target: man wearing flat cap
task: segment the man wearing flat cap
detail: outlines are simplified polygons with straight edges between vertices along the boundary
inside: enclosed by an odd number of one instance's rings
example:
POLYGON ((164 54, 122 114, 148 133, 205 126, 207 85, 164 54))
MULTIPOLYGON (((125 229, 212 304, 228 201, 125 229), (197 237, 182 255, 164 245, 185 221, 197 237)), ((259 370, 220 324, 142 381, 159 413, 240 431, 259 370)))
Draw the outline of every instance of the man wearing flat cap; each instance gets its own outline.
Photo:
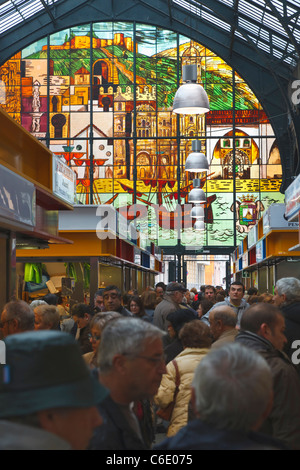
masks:
POLYGON ((98 382, 97 378, 93 377, 85 364, 78 345, 70 334, 52 330, 41 330, 10 335, 5 339, 6 353, 6 364, 0 366, 0 450, 86 450, 94 429, 102 423, 102 419, 98 411, 97 407, 108 394, 107 389, 98 382))
POLYGON ((161 329, 166 332, 168 331, 168 325, 167 316, 168 314, 181 308, 187 308, 182 303, 184 295, 187 289, 181 284, 177 282, 171 282, 167 285, 165 294, 162 301, 155 308, 153 320, 153 324, 161 329))

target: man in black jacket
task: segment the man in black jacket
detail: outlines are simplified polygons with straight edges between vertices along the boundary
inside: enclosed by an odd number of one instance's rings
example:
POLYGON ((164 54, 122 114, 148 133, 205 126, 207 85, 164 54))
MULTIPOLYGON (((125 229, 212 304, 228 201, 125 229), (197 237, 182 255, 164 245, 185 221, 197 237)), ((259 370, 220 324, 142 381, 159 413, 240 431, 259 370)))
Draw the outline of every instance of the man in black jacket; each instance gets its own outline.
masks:
POLYGON ((74 327, 76 327, 75 339, 76 339, 83 354, 87 353, 92 352, 92 345, 90 339, 90 333, 91 335, 90 326, 90 322, 93 315, 93 312, 90 306, 83 303, 78 303, 73 306, 71 310, 72 318, 74 321, 74 327))
POLYGON ((235 341, 240 343, 258 352, 265 358, 271 369, 273 380, 273 385, 274 401, 272 411, 264 423, 260 431, 284 441, 286 445, 293 449, 300 449, 300 379, 295 367, 288 357, 283 351, 284 346, 287 341, 284 333, 285 327, 285 320, 280 310, 274 305, 260 302, 253 305, 245 311, 242 317, 240 331, 235 341))

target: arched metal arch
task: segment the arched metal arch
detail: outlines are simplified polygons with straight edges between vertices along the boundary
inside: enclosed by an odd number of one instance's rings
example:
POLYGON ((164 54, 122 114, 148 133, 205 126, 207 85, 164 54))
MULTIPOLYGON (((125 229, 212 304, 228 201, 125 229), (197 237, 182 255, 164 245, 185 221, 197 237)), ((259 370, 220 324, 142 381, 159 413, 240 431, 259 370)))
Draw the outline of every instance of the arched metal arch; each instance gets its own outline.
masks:
POLYGON ((295 168, 293 163, 295 152, 299 155, 300 141, 300 118, 297 113, 298 108, 292 105, 289 94, 290 85, 294 77, 290 66, 258 48, 247 31, 242 29, 237 23, 237 10, 238 0, 235 0, 233 8, 217 0, 187 0, 180 3, 168 0, 62 0, 53 4, 16 26, 1 34, 0 39, 0 64, 2 64, 18 51, 47 35, 69 27, 91 22, 132 21, 151 24, 163 28, 172 30, 191 38, 207 47, 221 57, 243 77, 258 98, 272 125, 278 142, 282 162, 283 174, 282 193, 300 170, 295 168), (217 19, 215 24, 196 14, 194 10, 185 8, 188 3, 195 7, 200 6, 209 8, 217 19), (218 26, 219 21, 227 24, 228 28, 218 26), (242 38, 235 35, 237 30, 242 38))

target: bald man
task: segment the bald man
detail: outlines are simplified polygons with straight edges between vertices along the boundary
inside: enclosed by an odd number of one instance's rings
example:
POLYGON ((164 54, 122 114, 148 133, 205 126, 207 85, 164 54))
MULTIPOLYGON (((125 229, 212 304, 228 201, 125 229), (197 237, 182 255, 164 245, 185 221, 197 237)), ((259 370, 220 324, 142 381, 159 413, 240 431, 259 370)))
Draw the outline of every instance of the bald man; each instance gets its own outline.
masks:
POLYGON ((209 319, 210 327, 214 342, 211 347, 213 349, 217 348, 228 342, 233 342, 238 332, 236 328, 237 316, 234 310, 230 307, 225 306, 217 307, 210 311, 209 315, 209 319))

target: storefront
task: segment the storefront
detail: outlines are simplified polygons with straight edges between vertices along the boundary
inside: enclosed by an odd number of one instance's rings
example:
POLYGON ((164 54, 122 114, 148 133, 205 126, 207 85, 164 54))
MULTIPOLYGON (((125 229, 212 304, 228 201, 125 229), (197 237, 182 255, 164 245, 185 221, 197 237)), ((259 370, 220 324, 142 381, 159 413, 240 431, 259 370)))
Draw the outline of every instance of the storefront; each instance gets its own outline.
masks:
MULTIPOLYGON (((59 212, 59 235, 73 242, 71 244, 63 245, 53 244, 46 250, 17 250, 17 270, 20 278, 24 277, 26 265, 43 265, 45 278, 44 283, 39 289, 33 290, 34 286, 27 284, 25 291, 27 300, 43 296, 47 287, 46 282, 51 281, 53 290, 61 291, 73 301, 82 302, 89 302, 98 288, 114 284, 118 286, 124 293, 135 288, 141 293, 148 286, 154 286, 156 275, 162 272, 162 260, 155 251, 155 247, 151 244, 142 248, 138 232, 129 231, 125 220, 120 216, 117 224, 113 226, 114 217, 107 220, 99 214, 100 206, 91 206, 75 205, 72 212, 59 212), (123 223, 118 223, 121 218, 123 223)), ((111 206, 102 206, 105 213, 110 209, 112 214, 118 214, 111 206)))
POLYGON ((285 204, 272 204, 255 226, 250 231, 232 255, 232 262, 234 278, 236 280, 242 281, 247 289, 252 286, 257 287, 261 293, 266 292, 273 293, 275 284, 278 279, 291 276, 299 278, 300 274, 300 255, 299 232, 299 225, 298 220, 290 220, 285 216, 286 209, 285 204))

